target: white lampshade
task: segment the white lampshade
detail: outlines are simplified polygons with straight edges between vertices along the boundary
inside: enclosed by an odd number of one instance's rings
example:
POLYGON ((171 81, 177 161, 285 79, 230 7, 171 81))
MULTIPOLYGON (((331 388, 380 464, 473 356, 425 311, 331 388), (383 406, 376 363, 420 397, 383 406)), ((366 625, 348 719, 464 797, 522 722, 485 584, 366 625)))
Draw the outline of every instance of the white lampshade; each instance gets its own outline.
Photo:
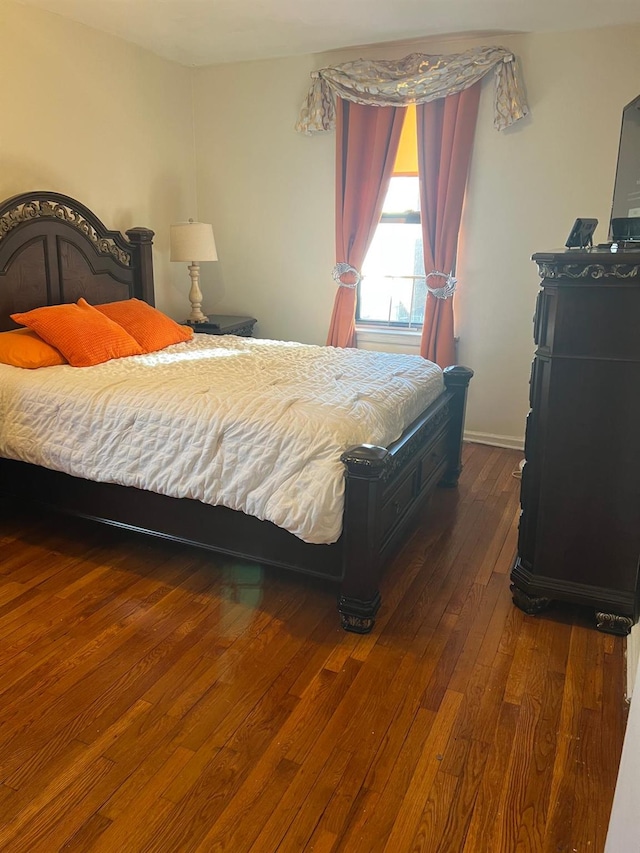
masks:
POLYGON ((170 227, 170 261, 194 262, 213 261, 218 260, 213 231, 211 224, 190 221, 175 224, 170 227))

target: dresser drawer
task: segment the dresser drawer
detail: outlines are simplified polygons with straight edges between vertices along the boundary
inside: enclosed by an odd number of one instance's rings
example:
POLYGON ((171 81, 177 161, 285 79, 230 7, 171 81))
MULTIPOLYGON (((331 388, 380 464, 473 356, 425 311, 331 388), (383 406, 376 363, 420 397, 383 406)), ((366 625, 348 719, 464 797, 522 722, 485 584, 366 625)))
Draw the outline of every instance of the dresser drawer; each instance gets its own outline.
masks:
POLYGON ((640 362, 640 335, 638 331, 638 319, 640 315, 640 287, 622 281, 610 280, 604 284, 581 288, 574 286, 559 286, 558 304, 553 345, 548 349, 555 356, 640 362))
POLYGON ((524 456, 526 460, 530 460, 534 458, 535 450, 535 423, 534 414, 531 410, 527 416, 526 421, 524 447, 524 456))
POLYGON ((546 353, 552 350, 554 340, 556 319, 557 303, 557 292, 555 288, 545 288, 539 292, 536 303, 536 307, 534 319, 534 343, 538 346, 539 350, 546 353))

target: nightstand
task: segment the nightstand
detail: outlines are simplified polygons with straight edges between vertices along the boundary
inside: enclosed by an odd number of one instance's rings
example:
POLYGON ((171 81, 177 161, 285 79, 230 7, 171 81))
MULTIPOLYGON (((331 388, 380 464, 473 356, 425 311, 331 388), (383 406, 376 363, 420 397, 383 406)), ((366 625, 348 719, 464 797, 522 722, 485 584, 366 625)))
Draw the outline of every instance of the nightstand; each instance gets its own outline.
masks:
POLYGON ((257 320, 248 316, 242 316, 211 314, 207 316, 207 322, 197 323, 193 323, 188 321, 184 324, 191 326, 196 333, 214 335, 234 335, 248 337, 252 337, 253 333, 253 328, 257 320))

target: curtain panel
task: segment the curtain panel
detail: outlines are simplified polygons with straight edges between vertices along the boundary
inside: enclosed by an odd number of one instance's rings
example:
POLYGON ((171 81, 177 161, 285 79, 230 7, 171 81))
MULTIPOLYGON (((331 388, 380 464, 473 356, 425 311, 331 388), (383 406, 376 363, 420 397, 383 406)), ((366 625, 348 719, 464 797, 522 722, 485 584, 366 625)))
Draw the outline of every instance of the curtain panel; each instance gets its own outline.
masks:
POLYGON ((356 345, 355 327, 356 291, 360 269, 379 222, 395 160, 406 109, 390 107, 381 108, 351 103, 339 98, 337 106, 336 161, 336 263, 334 277, 338 284, 327 342, 331 346, 352 347, 356 345))
POLYGON ((494 125, 500 131, 528 114, 528 109, 518 74, 516 59, 510 51, 501 47, 481 47, 458 54, 442 55, 411 54, 399 60, 390 61, 361 59, 313 72, 311 76, 313 81, 301 111, 295 130, 308 134, 330 131, 335 127, 335 96, 358 104, 374 106, 405 106, 409 104, 424 104, 456 94, 472 86, 493 69, 495 80, 495 102, 494 125))
POLYGON ((477 118, 481 83, 477 83, 461 92, 417 107, 418 163, 425 271, 428 289, 421 343, 421 355, 443 367, 455 364, 454 320, 452 296, 456 281, 452 276, 455 271, 459 232, 477 118))

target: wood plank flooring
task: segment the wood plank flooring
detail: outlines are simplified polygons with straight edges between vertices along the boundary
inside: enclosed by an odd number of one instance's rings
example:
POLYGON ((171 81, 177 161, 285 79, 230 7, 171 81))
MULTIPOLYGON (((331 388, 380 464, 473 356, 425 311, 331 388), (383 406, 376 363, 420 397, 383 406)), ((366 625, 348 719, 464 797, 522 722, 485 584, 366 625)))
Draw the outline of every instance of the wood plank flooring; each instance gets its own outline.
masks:
POLYGON ((47 517, 35 521, 16 509, 3 510, 0 525, 0 849, 5 853, 184 851, 247 853, 353 853, 433 851, 440 853, 549 853, 603 850, 624 731, 624 640, 595 632, 591 611, 559 605, 540 616, 528 617, 511 605, 508 574, 515 550, 519 483, 513 476, 520 453, 467 444, 461 487, 438 492, 382 583, 383 604, 374 633, 362 638, 339 629, 333 588, 328 584, 77 520, 47 517))

